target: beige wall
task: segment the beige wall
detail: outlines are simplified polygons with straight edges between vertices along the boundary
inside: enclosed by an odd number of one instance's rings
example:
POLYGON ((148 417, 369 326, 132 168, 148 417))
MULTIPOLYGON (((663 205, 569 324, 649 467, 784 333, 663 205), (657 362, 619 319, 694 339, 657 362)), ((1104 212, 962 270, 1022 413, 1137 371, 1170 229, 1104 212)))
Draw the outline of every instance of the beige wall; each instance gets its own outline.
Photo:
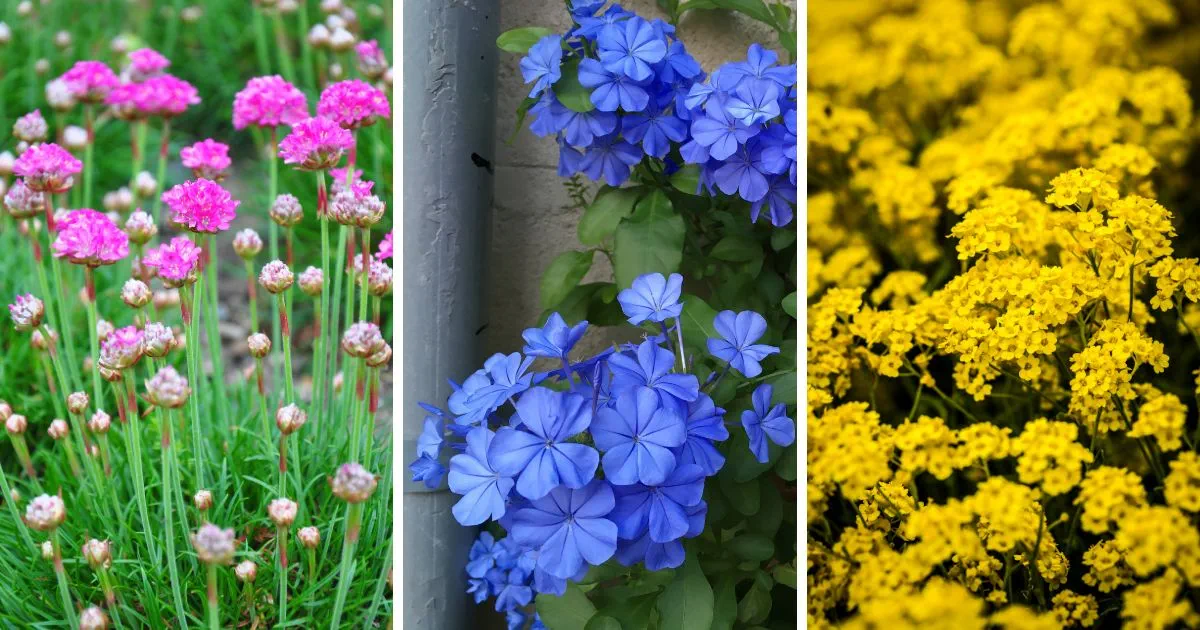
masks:
MULTIPOLYGON (((504 53, 500 57, 497 86, 495 184, 492 221, 488 307, 488 353, 520 351, 522 329, 539 324, 535 320, 541 312, 538 290, 541 274, 555 256, 566 250, 578 248, 576 237, 578 211, 563 209, 571 203, 561 180, 556 174, 558 150, 552 138, 538 138, 523 127, 511 144, 507 144, 515 123, 515 111, 528 92, 518 69, 520 56, 504 53)), ((757 22, 722 11, 699 11, 685 15, 677 26, 677 33, 707 73, 725 61, 744 59, 747 46, 755 41, 779 50, 774 31, 757 22)), ((526 26, 545 26, 564 33, 571 24, 562 0, 501 0, 500 31, 526 26)), ((621 5, 648 19, 665 17, 652 0, 628 0, 621 5)), ((611 279, 611 271, 604 257, 598 255, 586 282, 611 279)), ((606 330, 591 333, 584 345, 594 348, 607 344, 606 330)))

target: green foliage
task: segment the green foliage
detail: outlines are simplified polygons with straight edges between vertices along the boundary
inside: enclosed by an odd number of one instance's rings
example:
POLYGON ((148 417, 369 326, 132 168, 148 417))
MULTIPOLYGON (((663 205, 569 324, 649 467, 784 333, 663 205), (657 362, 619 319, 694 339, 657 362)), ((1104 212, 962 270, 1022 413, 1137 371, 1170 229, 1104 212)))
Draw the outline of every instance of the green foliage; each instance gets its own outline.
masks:
POLYGON ((524 54, 540 39, 553 33, 553 30, 545 27, 523 27, 506 31, 497 38, 497 47, 509 53, 524 54))
POLYGON ((554 94, 563 105, 569 109, 577 112, 584 113, 591 111, 595 108, 590 99, 591 91, 579 82, 578 74, 579 58, 575 57, 563 63, 561 70, 561 78, 553 87, 554 94))

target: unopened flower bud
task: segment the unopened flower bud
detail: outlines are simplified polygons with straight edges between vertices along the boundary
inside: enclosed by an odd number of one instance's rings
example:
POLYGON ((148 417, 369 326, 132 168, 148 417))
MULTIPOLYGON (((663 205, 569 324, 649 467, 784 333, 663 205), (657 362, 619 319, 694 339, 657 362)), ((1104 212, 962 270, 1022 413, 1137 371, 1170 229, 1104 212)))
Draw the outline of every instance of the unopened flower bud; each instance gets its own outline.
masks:
POLYGON ((148 171, 141 171, 135 177, 133 183, 134 190, 140 198, 148 198, 156 193, 157 183, 153 176, 148 171))
POLYGON ((285 15, 294 14, 299 8, 298 0, 279 0, 277 6, 277 10, 280 14, 285 15))
POLYGON ((17 295, 12 304, 8 308, 16 330, 20 332, 27 332, 36 328, 40 327, 45 312, 44 303, 39 299, 31 294, 17 295))
POLYGON ((87 408, 90 401, 88 396, 85 392, 77 391, 68 395, 67 400, 67 407, 69 412, 73 415, 81 415, 87 408))
POLYGON ((109 626, 109 619, 103 610, 96 606, 92 606, 80 612, 79 623, 80 630, 107 630, 109 626))
POLYGON ((386 344, 377 325, 369 322, 358 322, 351 325, 343 334, 341 344, 343 349, 348 355, 358 358, 365 358, 380 351, 386 344))
POLYGON ((269 354, 271 347, 271 341, 269 337, 262 333, 253 333, 247 339, 247 346, 250 353, 255 359, 261 359, 265 357, 269 354))
POLYGON ((104 410, 97 410, 91 417, 88 422, 88 427, 91 432, 98 434, 106 434, 109 430, 111 426, 111 417, 104 410))
POLYGON ((10 151, 0 152, 0 177, 6 177, 11 176, 15 161, 15 158, 10 151))
POLYGON ((257 566, 253 561, 247 560, 236 565, 235 570, 235 575, 240 582, 254 582, 257 574, 257 566))
POLYGON ((0 401, 0 421, 6 421, 13 413, 12 407, 5 401, 0 401))
POLYGON ((391 294, 393 285, 393 277, 391 267, 379 260, 371 259, 368 275, 368 290, 371 295, 375 297, 383 297, 391 294))
POLYGON ((158 230, 153 218, 147 213, 139 209, 131 213, 125 224, 125 231, 131 241, 136 244, 143 245, 148 242, 157 234, 158 230))
POLYGON ((55 46, 61 49, 65 49, 71 45, 71 35, 69 31, 61 30, 56 32, 54 38, 54 42, 55 46))
POLYGON ((280 498, 272 500, 268 507, 268 515, 275 525, 279 528, 286 528, 291 526, 295 519, 298 507, 295 502, 287 498, 280 498))
POLYGON ((335 80, 341 80, 344 75, 344 71, 342 65, 339 63, 335 62, 330 64, 329 69, 329 75, 331 79, 335 80))
POLYGON ((333 387, 335 392, 340 393, 342 390, 344 382, 344 377, 343 372, 339 371, 334 375, 333 382, 333 387))
POLYGON ((250 228, 246 228, 238 232, 233 239, 233 247, 237 255, 245 260, 250 260, 260 253, 263 247, 263 242, 257 232, 250 228))
POLYGON ((320 543, 320 534, 318 529, 313 526, 302 527, 297 533, 297 536, 303 546, 308 549, 315 549, 320 543))
POLYGON ((110 542, 106 540, 102 541, 97 539, 88 539, 82 547, 82 555, 92 569, 95 570, 106 569, 110 567, 112 562, 111 553, 110 542))
POLYGON ((145 355, 155 358, 163 358, 169 353, 174 344, 175 336, 171 329, 159 322, 150 322, 143 327, 143 351, 145 355))
POLYGON ((317 24, 310 29, 307 35, 308 41, 311 46, 318 49, 327 46, 329 42, 330 33, 328 28, 323 24, 317 24))
POLYGON ((88 135, 85 129, 78 126, 72 125, 66 127, 63 131, 63 146, 70 151, 82 151, 88 145, 88 135))
POLYGON ((315 298, 320 296, 322 292, 324 279, 322 270, 312 266, 308 266, 299 276, 298 280, 301 291, 310 297, 315 298))
POLYGON ((65 81, 60 78, 57 78, 47 82, 44 90, 46 98, 52 109, 60 113, 64 113, 74 109, 77 103, 77 99, 65 81))
POLYGON ((199 21, 203 14, 201 7, 192 5, 184 8, 180 13, 180 18, 184 23, 193 24, 199 21))
POLYGON ((344 6, 341 0, 321 0, 320 7, 321 12, 328 14, 333 14, 339 12, 344 6))
POLYGON ((54 419, 49 426, 47 432, 50 437, 55 440, 61 440, 67 437, 69 432, 69 428, 66 422, 61 419, 54 419))
POLYGON ((199 490, 194 496, 194 505, 200 512, 204 512, 211 508, 213 501, 213 497, 210 491, 206 490, 199 490))
POLYGON ((41 76, 45 76, 49 71, 51 67, 48 59, 44 58, 39 58, 35 63, 34 68, 37 75, 41 76))
POLYGON ((361 503, 366 501, 376 489, 378 482, 378 478, 359 464, 354 462, 344 464, 338 468, 337 473, 330 480, 331 488, 334 495, 349 503, 361 503))
POLYGON ((269 211, 270 218, 279 225, 286 228, 298 224, 303 218, 303 210, 299 201, 294 195, 284 193, 277 196, 272 205, 269 211))
POLYGON ((283 435, 289 435, 300 429, 306 422, 307 418, 307 414, 294 403, 280 407, 277 411, 276 416, 276 423, 277 427, 283 435))
POLYGON ((14 504, 22 502, 23 497, 19 490, 12 488, 10 494, 9 498, 14 504))
POLYGON ((116 330, 114 325, 110 322, 104 319, 98 319, 96 326, 96 332, 98 337, 98 341, 102 343, 108 339, 111 334, 116 330))
POLYGON ((104 195, 103 203, 106 210, 118 212, 126 212, 131 208, 134 200, 132 191, 127 187, 123 187, 109 192, 104 195))
POLYGON ((392 349, 386 342, 381 349, 365 358, 366 365, 373 368, 380 368, 385 366, 391 361, 392 355, 392 349))
POLYGON ((44 141, 47 137, 49 129, 48 125, 39 110, 35 110, 18 118, 13 126, 13 135, 21 141, 29 143, 36 143, 44 141))
POLYGON ((151 378, 146 383, 146 388, 149 400, 156 405, 163 408, 172 409, 181 407, 185 404, 190 392, 187 380, 183 377, 172 367, 168 365, 163 367, 151 378))
POLYGON ((275 260, 266 264, 262 269, 260 273, 259 280, 260 284, 269 292, 273 294, 278 294, 289 289, 293 285, 294 277, 291 271, 286 264, 279 260, 275 260))
POLYGON ((6 431, 11 435, 21 435, 27 430, 28 424, 26 417, 20 414, 11 414, 5 422, 6 431))
POLYGON ((209 565, 227 565, 231 563, 235 552, 235 534, 232 528, 223 529, 210 523, 205 523, 191 537, 198 559, 202 562, 209 565))
POLYGON ((65 521, 66 515, 65 505, 60 497, 43 494, 33 499, 26 508, 25 521, 28 526, 38 531, 51 531, 55 529, 65 521))
POLYGON ((180 295, 178 289, 167 289, 155 293, 154 298, 154 305, 157 310, 163 310, 178 307, 180 303, 180 295))
POLYGON ((121 293, 121 298, 128 307, 136 309, 140 309, 151 302, 153 298, 153 294, 149 287, 142 280, 130 279, 124 283, 121 293))
POLYGON ((34 349, 43 352, 48 350, 51 345, 57 343, 58 338, 58 334, 54 331, 44 327, 33 331, 31 336, 30 343, 34 349), (49 340, 43 333, 42 330, 49 330, 50 334, 49 340))

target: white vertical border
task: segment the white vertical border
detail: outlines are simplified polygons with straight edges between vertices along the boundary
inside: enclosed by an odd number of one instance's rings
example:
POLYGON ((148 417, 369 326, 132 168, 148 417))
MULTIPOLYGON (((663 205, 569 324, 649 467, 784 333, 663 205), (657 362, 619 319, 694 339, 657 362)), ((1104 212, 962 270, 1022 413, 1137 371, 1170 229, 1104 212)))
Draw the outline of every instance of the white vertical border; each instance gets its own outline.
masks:
POLYGON ((398 279, 395 283, 401 290, 392 292, 393 331, 392 426, 391 434, 393 459, 392 503, 393 507, 392 523, 393 531, 392 615, 388 626, 403 627, 403 620, 396 621, 396 614, 403 609, 401 593, 404 573, 403 560, 402 478, 406 470, 403 464, 403 448, 396 438, 397 429, 403 433, 401 412, 404 408, 403 391, 403 374, 397 369, 404 354, 403 323, 403 296, 404 260, 402 226, 404 189, 403 172, 404 69, 403 58, 403 0, 394 0, 392 6, 392 66, 393 76, 392 89, 393 99, 392 210, 394 254, 393 259, 393 277, 398 279))
MULTIPOLYGON (((797 208, 796 217, 798 234, 797 243, 797 287, 806 289, 804 298, 797 297, 797 335, 805 338, 805 352, 798 353, 796 422, 797 428, 797 547, 798 554, 796 563, 797 579, 797 615, 804 614, 804 620, 798 620, 798 627, 807 628, 807 576, 799 576, 799 568, 807 566, 807 424, 808 410, 807 375, 807 191, 802 195, 797 189, 797 208), (806 540, 800 542, 799 535, 803 531, 806 540), (799 250, 799 244, 805 244, 805 251, 799 250)), ((807 31, 808 23, 807 0, 798 0, 796 4, 797 17, 797 44, 798 94, 801 86, 807 97, 807 31)), ((797 100, 797 118, 805 120, 806 124, 797 135, 798 148, 807 148, 807 98, 797 100), (802 108, 800 102, 806 103, 802 108)), ((802 170, 807 174, 807 150, 798 153, 798 171, 802 170)))

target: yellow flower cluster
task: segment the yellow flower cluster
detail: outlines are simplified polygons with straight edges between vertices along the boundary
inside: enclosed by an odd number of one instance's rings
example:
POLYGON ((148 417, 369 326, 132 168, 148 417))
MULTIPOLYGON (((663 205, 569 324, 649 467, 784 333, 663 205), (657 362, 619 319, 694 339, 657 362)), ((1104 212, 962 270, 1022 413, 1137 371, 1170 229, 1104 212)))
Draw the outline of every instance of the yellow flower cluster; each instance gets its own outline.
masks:
POLYGON ((815 628, 1200 628, 1200 424, 1193 406, 1200 392, 1200 260, 1189 238, 1189 154, 1199 135, 1188 81, 1170 62, 1200 52, 1200 40, 1182 34, 1168 53, 1154 49, 1161 35, 1179 28, 1175 5, 1164 0, 946 0, 812 1, 808 23, 807 396, 808 625, 815 628))

